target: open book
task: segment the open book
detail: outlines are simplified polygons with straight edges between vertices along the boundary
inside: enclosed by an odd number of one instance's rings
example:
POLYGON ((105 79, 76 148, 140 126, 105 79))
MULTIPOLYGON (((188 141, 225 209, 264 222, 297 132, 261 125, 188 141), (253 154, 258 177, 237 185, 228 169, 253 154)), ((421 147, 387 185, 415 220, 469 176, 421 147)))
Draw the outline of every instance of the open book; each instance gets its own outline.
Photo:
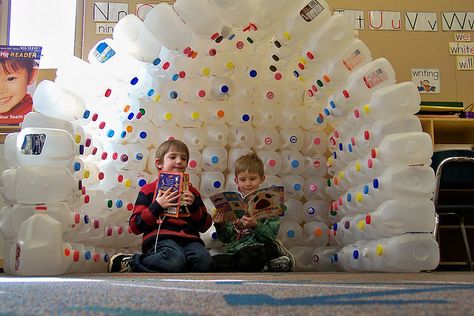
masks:
POLYGON ((231 191, 222 192, 209 197, 216 209, 224 211, 224 221, 233 221, 245 215, 256 217, 257 220, 277 217, 283 214, 284 210, 284 186, 270 186, 253 191, 242 197, 242 196, 239 192, 231 191))
POLYGON ((164 212, 165 215, 175 217, 186 217, 190 216, 188 208, 185 204, 182 191, 189 190, 189 175, 184 173, 176 172, 159 171, 158 176, 157 187, 155 191, 155 199, 159 190, 165 191, 172 187, 172 191, 178 191, 179 199, 180 203, 180 207, 171 207, 167 208, 164 212))

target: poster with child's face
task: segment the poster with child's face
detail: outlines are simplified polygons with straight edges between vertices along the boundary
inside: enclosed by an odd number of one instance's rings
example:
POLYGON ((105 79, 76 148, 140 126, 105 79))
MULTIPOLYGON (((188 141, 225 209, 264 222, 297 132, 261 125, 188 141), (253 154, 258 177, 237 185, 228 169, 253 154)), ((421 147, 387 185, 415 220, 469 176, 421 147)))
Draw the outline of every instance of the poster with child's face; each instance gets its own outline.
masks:
POLYGON ((25 115, 32 111, 33 102, 32 97, 37 77, 42 48, 39 46, 6 46, 0 45, 0 125, 20 125, 25 115))

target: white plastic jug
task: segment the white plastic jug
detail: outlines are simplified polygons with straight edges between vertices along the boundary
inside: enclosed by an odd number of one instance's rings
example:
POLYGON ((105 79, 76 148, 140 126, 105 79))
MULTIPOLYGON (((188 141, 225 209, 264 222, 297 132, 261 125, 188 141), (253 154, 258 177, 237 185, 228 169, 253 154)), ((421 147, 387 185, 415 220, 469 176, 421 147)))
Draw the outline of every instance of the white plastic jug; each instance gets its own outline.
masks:
POLYGON ((79 153, 79 149, 71 135, 67 131, 59 129, 43 128, 34 128, 28 127, 21 130, 17 138, 16 150, 18 159, 21 166, 54 166, 60 168, 66 168, 70 167, 74 159, 79 153))
POLYGON ((74 197, 74 195, 79 193, 81 188, 81 182, 76 180, 68 169, 62 168, 43 166, 24 166, 16 169, 9 169, 4 171, 0 179, 0 185, 1 193, 7 203, 16 204, 16 203, 31 204, 48 203, 66 201, 74 197))
POLYGON ((129 14, 120 19, 118 23, 114 26, 113 35, 114 40, 129 54, 138 60, 149 63, 154 61, 158 56, 161 49, 161 44, 139 18, 133 14, 129 14))
POLYGON ((329 228, 328 228, 327 224, 321 222, 314 221, 310 222, 306 222, 303 226, 303 232, 304 244, 312 249, 316 247, 326 246, 328 242, 328 232, 329 228))
POLYGON ((224 172, 227 168, 227 151, 225 147, 211 146, 205 146, 202 151, 202 169, 205 171, 219 171, 224 172))
POLYGON ((274 127, 255 127, 255 142, 252 148, 257 151, 274 151, 280 147, 280 136, 277 129, 274 127))
POLYGON ((201 174, 200 192, 203 197, 208 197, 224 190, 225 182, 225 178, 223 173, 218 171, 203 171, 201 174))

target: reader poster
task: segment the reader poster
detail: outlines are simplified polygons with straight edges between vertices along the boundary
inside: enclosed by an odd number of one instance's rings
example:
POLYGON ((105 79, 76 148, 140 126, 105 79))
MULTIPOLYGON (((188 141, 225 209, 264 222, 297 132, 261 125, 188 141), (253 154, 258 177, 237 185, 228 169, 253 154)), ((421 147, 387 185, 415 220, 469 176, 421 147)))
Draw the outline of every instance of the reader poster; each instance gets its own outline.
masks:
POLYGON ((32 96, 35 88, 39 70, 39 65, 42 47, 38 46, 6 46, 0 45, 0 125, 20 125, 25 115, 32 111, 33 101, 32 96))

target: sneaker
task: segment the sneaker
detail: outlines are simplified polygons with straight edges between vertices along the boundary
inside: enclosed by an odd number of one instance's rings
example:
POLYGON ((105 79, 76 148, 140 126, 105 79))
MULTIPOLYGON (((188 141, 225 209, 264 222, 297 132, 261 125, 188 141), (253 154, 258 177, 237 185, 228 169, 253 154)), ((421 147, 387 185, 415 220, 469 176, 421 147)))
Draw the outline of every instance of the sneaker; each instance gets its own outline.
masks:
POLYGON ((280 256, 284 256, 288 257, 290 261, 289 266, 290 264, 290 270, 288 271, 293 271, 295 266, 295 259, 293 255, 283 244, 279 239, 275 239, 274 242, 278 249, 280 256))
POLYGON ((270 260, 267 265, 267 270, 265 271, 274 272, 290 272, 291 270, 291 264, 290 266, 291 261, 289 257, 287 256, 280 256, 280 257, 270 260))
POLYGON ((108 263, 107 270, 110 273, 118 272, 121 273, 132 272, 132 270, 129 263, 133 255, 121 253, 117 253, 110 258, 108 263))

